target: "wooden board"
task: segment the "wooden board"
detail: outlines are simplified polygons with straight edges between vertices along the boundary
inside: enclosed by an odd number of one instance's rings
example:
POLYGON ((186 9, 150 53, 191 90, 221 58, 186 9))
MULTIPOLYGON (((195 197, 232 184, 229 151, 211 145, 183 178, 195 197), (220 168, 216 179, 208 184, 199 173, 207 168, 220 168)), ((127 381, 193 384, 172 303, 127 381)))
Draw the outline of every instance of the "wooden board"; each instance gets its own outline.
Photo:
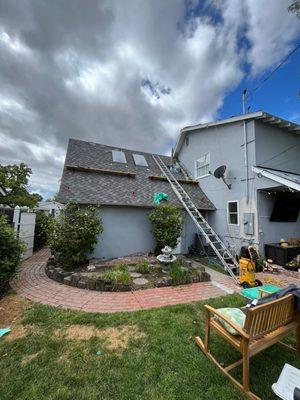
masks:
POLYGON ((136 173, 129 172, 123 171, 113 170, 96 168, 84 167, 80 166, 68 165, 67 164, 66 169, 73 171, 84 172, 92 173, 107 174, 113 175, 124 176, 131 178, 135 178, 136 174, 136 173))

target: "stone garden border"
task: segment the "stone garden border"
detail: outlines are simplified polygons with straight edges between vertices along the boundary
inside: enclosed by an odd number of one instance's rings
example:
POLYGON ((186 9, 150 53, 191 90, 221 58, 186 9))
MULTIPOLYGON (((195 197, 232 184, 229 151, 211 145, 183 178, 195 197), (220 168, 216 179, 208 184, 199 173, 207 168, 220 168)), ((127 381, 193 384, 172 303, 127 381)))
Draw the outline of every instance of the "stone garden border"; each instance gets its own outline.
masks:
MULTIPOLYGON (((47 263, 45 270, 46 274, 49 278, 66 285, 76 287, 81 289, 85 289, 98 291, 113 292, 128 291, 132 291, 132 285, 118 284, 112 284, 104 280, 97 278, 90 278, 86 276, 82 276, 80 273, 72 271, 66 271, 59 267, 55 266, 50 258, 47 263)), ((210 274, 205 271, 201 271, 197 277, 191 277, 190 282, 178 285, 179 286, 184 285, 188 285, 192 283, 205 282, 209 282, 211 279, 210 274)), ((166 277, 159 282, 156 287, 164 287, 173 286, 170 278, 166 277)), ((137 290, 145 290, 150 288, 141 288, 137 290)))

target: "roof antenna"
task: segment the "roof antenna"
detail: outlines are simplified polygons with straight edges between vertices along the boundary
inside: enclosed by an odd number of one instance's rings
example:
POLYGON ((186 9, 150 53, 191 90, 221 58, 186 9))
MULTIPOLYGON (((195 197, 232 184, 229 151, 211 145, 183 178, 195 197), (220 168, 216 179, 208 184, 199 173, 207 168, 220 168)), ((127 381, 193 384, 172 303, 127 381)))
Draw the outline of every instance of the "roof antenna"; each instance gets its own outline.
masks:
POLYGON ((247 89, 244 89, 242 95, 242 100, 243 110, 243 114, 246 114, 246 108, 247 92, 248 92, 247 89))

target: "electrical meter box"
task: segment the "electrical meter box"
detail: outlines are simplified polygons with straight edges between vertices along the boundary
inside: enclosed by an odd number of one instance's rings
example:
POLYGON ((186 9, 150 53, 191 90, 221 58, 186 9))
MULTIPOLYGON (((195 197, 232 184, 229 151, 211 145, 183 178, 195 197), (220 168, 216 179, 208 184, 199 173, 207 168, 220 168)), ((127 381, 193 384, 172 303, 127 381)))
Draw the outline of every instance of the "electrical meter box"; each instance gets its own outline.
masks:
POLYGON ((244 230, 244 234, 249 235, 254 235, 254 213, 243 213, 243 220, 244 230))

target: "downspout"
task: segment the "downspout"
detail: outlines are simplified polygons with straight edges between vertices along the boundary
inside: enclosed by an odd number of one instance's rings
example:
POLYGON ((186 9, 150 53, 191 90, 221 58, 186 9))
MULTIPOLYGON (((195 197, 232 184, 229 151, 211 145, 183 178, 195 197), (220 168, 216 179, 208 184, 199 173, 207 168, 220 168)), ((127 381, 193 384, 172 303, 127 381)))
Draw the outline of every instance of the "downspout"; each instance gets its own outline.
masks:
POLYGON ((249 186, 248 167, 248 160, 247 141, 247 130, 246 123, 245 119, 243 123, 244 135, 244 156, 245 170, 245 174, 246 192, 246 204, 250 203, 249 202, 249 186))
MULTIPOLYGON (((246 204, 248 204, 249 200, 249 192, 248 166, 248 160, 247 141, 247 133, 246 122, 245 119, 243 123, 244 135, 244 157, 245 169, 246 181, 245 179, 246 185, 246 204)), ((245 89, 242 94, 243 112, 244 116, 246 113, 246 109, 247 89, 245 89)))

